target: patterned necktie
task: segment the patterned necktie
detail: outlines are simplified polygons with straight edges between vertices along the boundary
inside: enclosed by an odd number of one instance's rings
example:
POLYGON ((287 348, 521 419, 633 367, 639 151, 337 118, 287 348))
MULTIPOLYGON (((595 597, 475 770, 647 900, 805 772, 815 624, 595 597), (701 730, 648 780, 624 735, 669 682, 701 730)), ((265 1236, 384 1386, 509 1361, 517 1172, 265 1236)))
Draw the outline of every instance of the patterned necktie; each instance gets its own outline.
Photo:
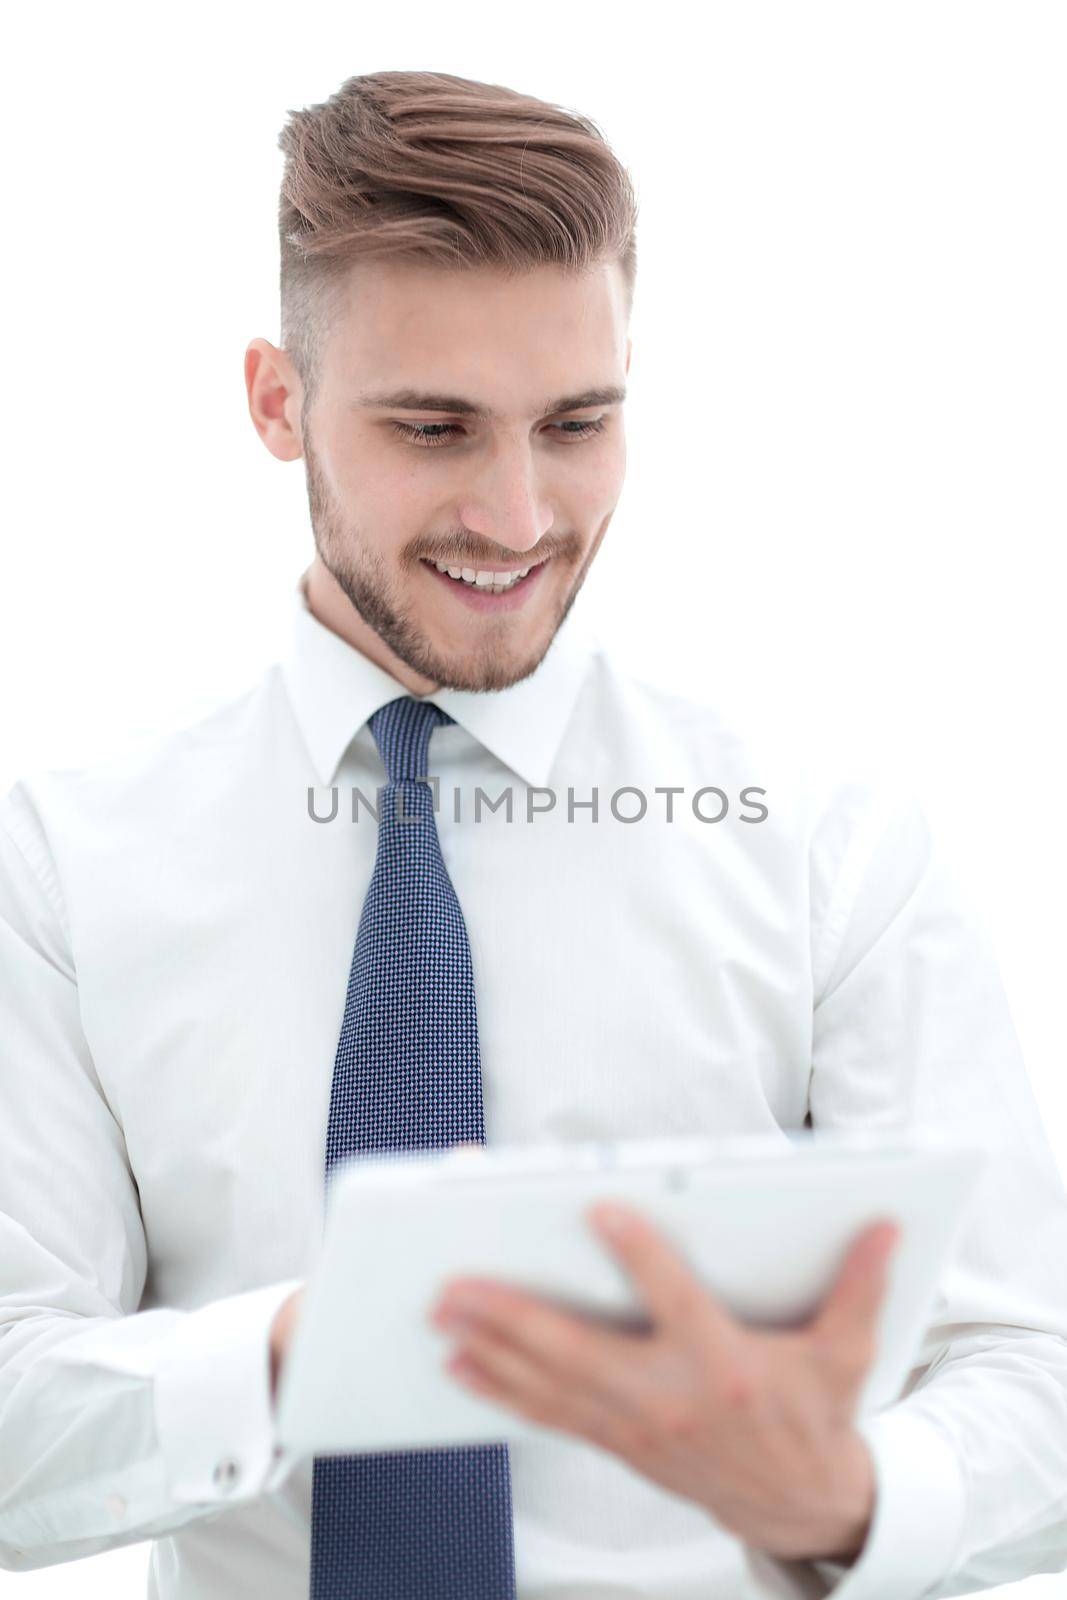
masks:
MULTIPOLYGON (((333 1076, 327 1135, 326 1168, 355 1153, 414 1150, 485 1141, 480 1063, 472 963, 464 919, 441 852, 426 765, 430 733, 453 719, 431 702, 405 696, 386 704, 369 719, 389 780, 379 791, 377 855, 357 934, 333 1076)), ((471 1446, 319 1457, 313 1462, 310 1600, 515 1600, 510 1460, 506 1442, 471 1446)), ((375 1315, 373 1285, 367 1285, 367 1315, 375 1315)), ((358 1330, 353 1330, 354 1359, 358 1359, 358 1330)))

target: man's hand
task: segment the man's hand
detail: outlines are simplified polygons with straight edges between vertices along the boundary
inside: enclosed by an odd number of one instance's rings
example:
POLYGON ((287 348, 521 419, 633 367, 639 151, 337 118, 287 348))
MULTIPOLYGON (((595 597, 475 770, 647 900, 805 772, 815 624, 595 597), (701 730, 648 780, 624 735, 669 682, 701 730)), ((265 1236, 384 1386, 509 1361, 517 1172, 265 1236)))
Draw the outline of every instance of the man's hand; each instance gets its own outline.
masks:
POLYGON ((854 1425, 855 1404, 875 1354, 878 1316, 885 1292, 888 1261, 899 1231, 893 1222, 876 1223, 855 1238, 832 1289, 815 1316, 799 1329, 763 1331, 738 1322, 711 1296, 653 1224, 628 1208, 595 1206, 588 1216, 636 1286, 652 1319, 650 1333, 607 1331, 591 1319, 565 1314, 541 1299, 493 1280, 458 1279, 448 1285, 430 1320, 461 1341, 446 1369, 475 1392, 544 1425, 574 1434, 614 1453, 650 1479, 706 1508, 720 1524, 747 1543, 779 1558, 851 1561, 862 1551, 873 1512, 876 1485, 870 1452, 854 1425), (613 1237, 605 1223, 612 1209, 627 1219, 625 1229, 613 1237))

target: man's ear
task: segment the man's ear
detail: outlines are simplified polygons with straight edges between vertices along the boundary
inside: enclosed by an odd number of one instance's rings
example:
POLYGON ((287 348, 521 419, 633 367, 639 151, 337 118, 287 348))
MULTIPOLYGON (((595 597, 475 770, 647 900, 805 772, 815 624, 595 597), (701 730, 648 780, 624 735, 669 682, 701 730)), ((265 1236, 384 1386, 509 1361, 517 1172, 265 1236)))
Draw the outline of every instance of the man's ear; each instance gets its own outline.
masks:
POLYGON ((265 339, 255 338, 247 347, 244 360, 244 373, 249 411, 254 427, 268 449, 277 459, 285 461, 299 459, 304 452, 299 420, 304 389, 290 357, 265 339))

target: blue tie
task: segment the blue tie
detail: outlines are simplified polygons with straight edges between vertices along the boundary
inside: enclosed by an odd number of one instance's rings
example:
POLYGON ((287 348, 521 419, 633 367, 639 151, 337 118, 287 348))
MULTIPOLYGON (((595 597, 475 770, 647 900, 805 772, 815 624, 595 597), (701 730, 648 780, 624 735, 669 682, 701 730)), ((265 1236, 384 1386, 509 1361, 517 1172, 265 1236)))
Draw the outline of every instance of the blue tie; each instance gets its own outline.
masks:
MULTIPOLYGON (((472 964, 463 915, 441 853, 426 765, 430 733, 453 719, 431 702, 405 696, 384 705, 369 720, 389 781, 379 789, 377 854, 357 933, 334 1069, 327 1132, 326 1167, 357 1153, 444 1148, 460 1142, 485 1142, 480 1060, 472 964)), ((310 1600, 515 1600, 510 1460, 506 1442, 472 1446, 320 1457, 313 1462, 310 1600)), ((376 1315, 373 1285, 367 1285, 367 1316, 376 1315)))

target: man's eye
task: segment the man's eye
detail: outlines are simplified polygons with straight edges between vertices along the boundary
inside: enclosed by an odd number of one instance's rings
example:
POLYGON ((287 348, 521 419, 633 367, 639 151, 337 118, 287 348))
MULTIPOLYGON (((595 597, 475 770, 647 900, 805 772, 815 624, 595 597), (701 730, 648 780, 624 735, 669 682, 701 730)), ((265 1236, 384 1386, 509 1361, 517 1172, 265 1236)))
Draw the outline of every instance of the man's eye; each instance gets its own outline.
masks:
MULTIPOLYGON (((391 424, 401 437, 423 446, 434 447, 445 443, 448 438, 463 431, 458 425, 438 423, 430 424, 410 424, 393 420, 391 424)), ((602 417, 591 421, 575 420, 551 425, 551 429, 557 432, 562 439, 580 440, 603 432, 606 425, 606 418, 602 417)))

